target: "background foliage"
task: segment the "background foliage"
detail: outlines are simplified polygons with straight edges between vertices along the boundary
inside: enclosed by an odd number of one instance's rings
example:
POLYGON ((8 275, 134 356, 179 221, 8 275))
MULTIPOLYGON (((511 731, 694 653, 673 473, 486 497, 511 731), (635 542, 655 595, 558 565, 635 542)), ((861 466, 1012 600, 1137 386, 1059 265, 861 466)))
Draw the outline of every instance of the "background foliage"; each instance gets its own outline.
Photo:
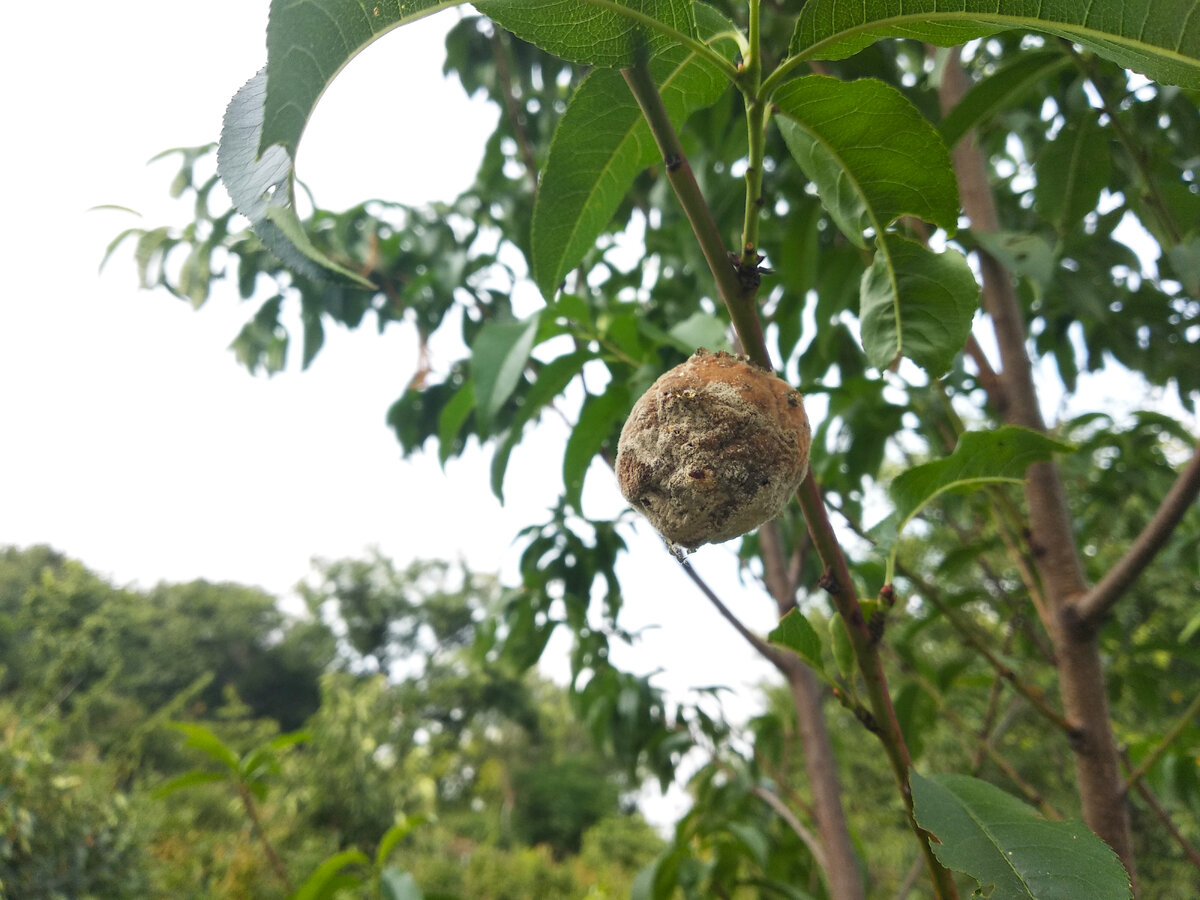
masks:
MULTIPOLYGON (((949 456, 964 431, 995 432, 1009 411, 970 301, 978 274, 960 254, 982 251, 1008 274, 1054 439, 1074 530, 1089 584, 1101 580, 1151 518, 1194 446, 1200 277, 1196 31, 1127 30, 1137 16, 1081 24, 1069 4, 996 4, 956 3, 896 15, 868 2, 853 21, 830 17, 834 3, 814 0, 794 19, 769 5, 751 21, 743 4, 649 3, 646 13, 693 41, 640 48, 622 25, 609 42, 561 40, 565 20, 526 17, 520 4, 492 0, 460 18, 447 39, 446 72, 502 111, 472 188, 429 209, 371 200, 342 213, 294 204, 290 165, 303 123, 280 117, 290 102, 306 110, 343 59, 318 60, 309 80, 258 77, 243 90, 242 162, 278 150, 246 169, 252 230, 220 197, 208 147, 181 151, 173 192, 193 202, 186 225, 129 232, 144 282, 202 306, 216 281, 229 277, 255 309, 233 347, 249 370, 278 371, 294 349, 310 364, 329 325, 408 326, 460 336, 458 359, 423 359, 387 418, 406 454, 433 449, 446 461, 474 441, 492 449, 491 491, 503 497, 507 462, 542 415, 559 413, 574 424, 561 461, 562 500, 522 534, 521 581, 493 598, 494 616, 462 618, 462 609, 382 602, 364 577, 412 578, 378 560, 335 567, 305 593, 312 610, 337 607, 347 630, 321 651, 359 677, 417 659, 413 683, 483 700, 504 686, 472 681, 430 641, 461 642, 478 665, 518 673, 534 666, 557 628, 572 635, 570 706, 631 784, 646 774, 669 783, 687 753, 695 804, 635 889, 643 896, 823 895, 823 879, 793 705, 780 695, 744 729, 699 706, 676 706, 608 661, 609 642, 621 640, 621 587, 614 568, 632 520, 595 520, 583 506, 584 478, 604 478, 625 413, 650 381, 699 346, 728 347, 730 322, 703 256, 616 71, 644 49, 699 186, 729 247, 746 210, 747 176, 765 183, 751 248, 769 355, 802 391, 817 424, 812 469, 853 553, 855 589, 868 603, 893 576, 899 603, 878 618, 897 720, 918 771, 976 773, 1025 798, 1050 819, 1080 815, 1067 724, 1055 707, 1061 651, 1037 617, 1042 591, 1017 469, 983 472, 992 486, 980 493, 941 492, 904 506, 915 518, 903 535, 869 529, 901 495, 881 490, 912 466, 949 456), (766 116, 716 84, 748 77, 735 64, 752 24, 765 73, 782 61, 775 99, 779 129, 744 128, 743 116, 766 116), (982 150, 997 227, 959 219, 955 185, 939 182, 953 152, 974 139, 982 150), (843 119, 867 111, 886 122, 908 159, 891 158, 843 119), (942 89, 958 58, 935 45, 960 43, 968 92, 944 113, 942 89), (299 312, 300 331, 290 333, 284 309, 299 312), (1100 402, 1088 387, 1120 384, 1100 402)), ((1116 739, 1145 777, 1131 805, 1143 893, 1161 897, 1194 880, 1197 772, 1196 682, 1200 528, 1194 503, 1155 562, 1104 620, 1098 639, 1116 739)), ((840 688, 825 695, 850 829, 870 893, 916 890, 903 817, 876 746, 862 739, 862 713, 817 559, 796 508, 778 520, 794 601, 821 639, 805 657, 840 688)), ((330 694, 319 693, 311 752, 348 760, 359 720, 385 718, 395 689, 370 680, 324 725, 330 694)), ((370 784, 332 795, 322 824, 342 830, 363 809, 352 840, 365 847, 389 820, 370 784)), ((473 749, 453 716, 425 744, 394 734, 410 758, 441 742, 451 770, 480 772, 504 743, 473 749)), ((340 54, 442 3, 389 5, 340 54)), ((772 579, 761 533, 741 543, 748 594, 772 579)), ((524 841, 547 841, 532 826, 558 817, 536 806, 508 823, 524 841)), ((214 659, 209 693, 250 673, 214 659)), ((557 851, 587 855, 586 832, 565 830, 557 851)), ((613 796, 600 789, 571 801, 577 810, 603 809, 613 796)), ((277 60, 298 38, 274 25, 268 39, 277 60)), ((261 714, 270 707, 271 687, 237 695, 261 714)), ((420 805, 420 781, 408 781, 406 802, 420 805)), ((294 639, 321 656, 318 636, 294 639)))

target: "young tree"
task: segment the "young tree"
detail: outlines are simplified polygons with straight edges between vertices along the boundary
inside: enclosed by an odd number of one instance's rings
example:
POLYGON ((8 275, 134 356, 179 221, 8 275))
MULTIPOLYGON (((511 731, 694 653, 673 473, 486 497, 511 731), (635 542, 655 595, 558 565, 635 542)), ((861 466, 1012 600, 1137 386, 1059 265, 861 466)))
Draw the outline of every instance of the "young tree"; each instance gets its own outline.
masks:
POLYGON ((680 887, 710 897, 749 884, 853 898, 890 874, 866 853, 865 883, 822 701, 831 695, 879 741, 874 763, 892 774, 895 804, 923 858, 926 895, 955 896, 954 868, 1009 896, 1035 896, 1073 878, 1090 880, 1089 896, 1126 896, 1139 871, 1130 815, 1151 815, 1193 863, 1196 822, 1175 822, 1145 781, 1195 739, 1195 625, 1162 640, 1180 691, 1150 722, 1122 687, 1142 630, 1158 631, 1196 584, 1196 437, 1162 410, 1195 404, 1200 384, 1200 197, 1194 148, 1200 144, 1200 23, 1185 0, 1102 3, 809 1, 797 13, 757 1, 711 5, 678 0, 479 0, 449 33, 446 69, 503 110, 474 186, 451 203, 423 210, 379 202, 299 216, 292 164, 309 112, 343 63, 390 30, 457 2, 273 4, 266 67, 232 99, 216 160, 234 207, 212 212, 214 177, 196 176, 205 149, 184 152, 176 189, 198 195, 191 225, 135 232, 142 279, 202 304, 214 279, 235 274, 242 297, 267 297, 233 345, 245 365, 278 370, 288 350, 281 308, 299 304, 305 365, 319 352, 325 322, 412 321, 422 336, 459 325, 467 355, 438 372, 422 368, 388 416, 407 453, 434 441, 445 460, 474 438, 493 447, 492 490, 502 497, 507 462, 536 418, 554 405, 576 422, 563 453, 563 495, 547 522, 527 529, 520 588, 506 602, 508 659, 531 666, 558 624, 575 632, 573 689, 584 716, 628 759, 668 778, 683 748, 706 747, 714 761, 695 787, 702 798, 643 887, 657 897, 680 887), (803 751, 807 787, 765 776, 788 728, 764 720, 751 754, 729 759, 724 726, 693 709, 670 716, 650 686, 615 671, 606 659, 622 599, 613 564, 631 522, 588 519, 580 495, 593 460, 612 462, 623 418, 652 380, 700 346, 736 349, 799 386, 817 423, 810 469, 790 509, 743 540, 741 553, 782 616, 769 640, 749 632, 697 577, 699 588, 785 678, 803 751), (1001 710, 1011 695, 1039 715, 1039 740, 1071 756, 1075 798, 1066 805, 1115 852, 1125 871, 1077 829, 1035 819, 987 784, 913 774, 933 707, 955 714, 970 746, 950 768, 981 772, 1041 803, 1043 785, 1011 764, 1001 710), (1017 817, 1053 859, 1049 878, 997 830, 982 841, 968 823, 1017 817), (1085 390, 1091 372, 1123 380, 1122 409, 1098 409, 1085 390), (1138 580, 1165 549, 1157 574, 1179 593, 1147 596, 1138 580), (527 314, 511 298, 528 277, 545 303, 527 314), (949 628, 962 647, 923 645, 922 628, 949 628), (630 264, 614 236, 640 236, 644 256, 630 264), (1121 747, 1137 740, 1145 753, 1123 773, 1121 747), (1051 422, 1054 395, 1069 398, 1051 422), (828 618, 828 639, 811 622, 828 618))

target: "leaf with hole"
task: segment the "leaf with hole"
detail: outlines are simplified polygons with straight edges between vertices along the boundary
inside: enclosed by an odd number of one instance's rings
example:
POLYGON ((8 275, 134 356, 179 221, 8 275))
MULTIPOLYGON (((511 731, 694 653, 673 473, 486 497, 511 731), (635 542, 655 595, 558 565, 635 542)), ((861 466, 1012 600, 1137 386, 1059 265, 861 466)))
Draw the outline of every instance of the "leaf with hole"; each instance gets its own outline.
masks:
POLYGON ((1031 807, 986 782, 963 775, 941 775, 925 778, 914 772, 911 776, 915 821, 937 839, 930 844, 936 857, 950 869, 969 875, 979 883, 978 893, 993 900, 1127 900, 1132 896, 1127 873, 1115 853, 1080 821, 1048 822, 1031 807))
POLYGON ((267 74, 260 71, 237 92, 227 108, 223 122, 217 158, 218 173, 238 211, 247 217, 264 245, 290 268, 307 277, 319 280, 340 277, 372 290, 374 285, 354 272, 329 259, 312 245, 294 209, 292 159, 284 148, 268 146, 261 154, 264 109, 267 87, 267 74))

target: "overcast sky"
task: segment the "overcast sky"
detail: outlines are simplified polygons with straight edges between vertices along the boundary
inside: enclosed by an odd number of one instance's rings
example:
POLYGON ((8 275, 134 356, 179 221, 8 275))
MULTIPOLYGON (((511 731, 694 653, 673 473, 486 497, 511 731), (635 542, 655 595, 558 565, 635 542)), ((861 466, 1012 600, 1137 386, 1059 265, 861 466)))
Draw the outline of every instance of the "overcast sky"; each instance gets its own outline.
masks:
MULTIPOLYGON (((417 366, 416 340, 409 329, 327 330, 327 345, 309 372, 253 377, 237 365, 227 346, 254 308, 221 289, 199 313, 163 292, 138 291, 130 244, 97 273, 106 244, 123 228, 186 222, 187 208, 167 198, 172 162, 145 164, 163 149, 215 141, 226 102, 263 63, 268 0, 218 0, 205 4, 135 0, 110 5, 64 0, 49 22, 44 4, 15 4, 8 10, 2 66, 7 126, 0 169, 5 277, 0 304, 0 545, 48 543, 115 581, 147 586, 161 580, 234 580, 284 594, 309 571, 310 558, 362 555, 373 544, 403 564, 414 557, 465 558, 475 570, 512 574, 519 549, 513 542, 520 527, 543 520, 558 491, 565 427, 551 422, 516 451, 509 468, 506 508, 499 507, 488 488, 488 456, 474 449, 441 472, 435 457, 404 461, 383 417, 417 366), (120 204, 142 214, 88 210, 100 204, 120 204)), ((442 36, 457 14, 451 11, 393 32, 349 65, 322 100, 306 134, 297 167, 323 206, 337 210, 371 196, 414 202, 452 198, 472 177, 497 113, 440 76, 442 36), (439 123, 440 139, 429 140, 429 122, 439 123)), ((641 673, 665 670, 655 681, 681 700, 691 688, 721 683, 736 688, 735 710, 756 706, 753 688, 768 671, 700 597, 646 526, 641 527, 624 564, 627 629, 649 629, 634 650, 613 654, 618 664, 641 673)), ((760 591, 735 579, 734 543, 695 554, 695 565, 752 628, 770 629, 773 605, 760 591)), ((624 507, 611 474, 596 466, 584 494, 588 514, 612 517, 624 507)), ((566 674, 565 641, 548 653, 548 671, 566 674)))

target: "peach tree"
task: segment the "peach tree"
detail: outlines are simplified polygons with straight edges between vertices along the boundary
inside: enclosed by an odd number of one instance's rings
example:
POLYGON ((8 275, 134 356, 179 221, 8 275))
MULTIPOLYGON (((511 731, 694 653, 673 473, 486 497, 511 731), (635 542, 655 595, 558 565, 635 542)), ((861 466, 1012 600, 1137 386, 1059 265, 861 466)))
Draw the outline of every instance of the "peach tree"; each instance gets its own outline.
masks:
MULTIPOLYGON (((233 345, 248 368, 281 369, 292 341, 283 311, 297 309, 304 366, 319 353, 327 325, 414 325, 423 342, 443 329, 461 334, 461 359, 422 363, 387 415, 406 454, 433 444, 444 463, 473 440, 492 449, 491 490, 503 499, 508 460, 549 409, 570 417, 559 503, 522 533, 521 583, 507 594, 504 630, 480 629, 480 651, 517 668, 535 665, 555 628, 572 632, 572 691, 582 716, 632 768, 669 782, 685 752, 707 759, 689 785, 696 799, 668 850, 638 883, 641 896, 862 897, 879 890, 948 898, 976 882, 994 897, 1127 897, 1144 880, 1148 897, 1197 864, 1200 823, 1179 813, 1200 796, 1196 763, 1200 620, 1185 601, 1200 585, 1195 437, 1181 420, 1200 392, 1200 113, 1200 19, 1191 0, 895 0, 701 3, 690 0, 475 0, 448 31, 446 70, 501 110, 473 186, 449 202, 418 208, 393 197, 337 212, 297 204, 296 151, 319 96, 354 55, 394 29, 461 3, 456 0, 273 0, 265 65, 230 102, 211 175, 206 148, 182 151, 174 190, 197 200, 189 225, 130 231, 145 285, 160 285, 199 306, 223 276, 258 307, 233 345), (741 539, 739 560, 780 618, 768 636, 752 633, 681 558, 698 589, 779 672, 784 686, 765 714, 737 729, 697 704, 669 707, 650 682, 609 664, 609 641, 622 638, 617 560, 636 517, 590 518, 581 497, 585 476, 609 478, 621 427, 639 395, 699 347, 736 351, 802 392, 814 425, 809 471, 784 513, 741 539), (1088 395, 1097 373, 1121 380, 1121 402, 1088 395), (908 852, 877 837, 908 831, 908 852)), ((414 122, 414 132, 437 141, 437 124, 414 122)))

